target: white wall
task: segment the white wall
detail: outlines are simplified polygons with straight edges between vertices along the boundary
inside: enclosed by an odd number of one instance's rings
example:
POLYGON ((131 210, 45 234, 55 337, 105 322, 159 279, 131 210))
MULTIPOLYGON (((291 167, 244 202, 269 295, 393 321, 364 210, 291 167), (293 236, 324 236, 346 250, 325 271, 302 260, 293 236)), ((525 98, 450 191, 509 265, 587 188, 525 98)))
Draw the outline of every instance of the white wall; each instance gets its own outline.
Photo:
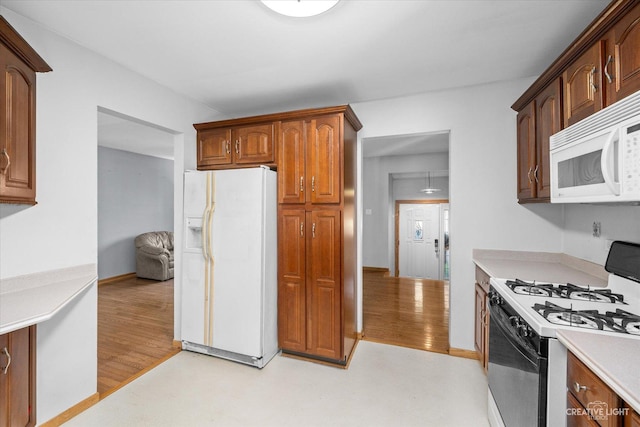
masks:
MULTIPOLYGON (((366 138, 383 136, 451 130, 449 152, 451 236, 450 343, 452 348, 473 349, 474 295, 474 266, 471 258, 473 248, 546 251, 561 251, 562 207, 549 205, 521 206, 516 202, 516 113, 509 107, 531 83, 531 78, 500 83, 449 90, 393 99, 354 104, 353 109, 365 127, 358 134, 359 144, 366 144, 366 138)), ((361 216, 366 205, 361 199, 358 209, 361 216)), ((363 180, 358 181, 358 191, 362 194, 363 180)), ((360 300, 359 325, 360 330, 362 317, 360 300)), ((373 185, 387 185, 375 181, 373 185)))
POLYGON ((608 251, 606 240, 619 240, 640 243, 640 206, 621 206, 603 205, 567 204, 565 208, 565 221, 562 250, 571 255, 603 265, 605 264, 608 251), (597 238, 592 236, 592 222, 601 222, 601 237, 597 238))
MULTIPOLYGON (((98 106, 172 130, 176 135, 175 200, 182 200, 182 172, 186 158, 192 167, 196 155, 184 157, 184 147, 195 154, 195 131, 191 124, 214 119, 216 113, 204 106, 182 97, 167 89, 43 28, 1 6, 0 12, 52 67, 54 72, 37 75, 37 205, 32 207, 0 206, 0 278, 97 262, 97 110, 98 106)), ((94 287, 55 318, 38 326, 37 380, 38 423, 44 422, 96 392, 96 340, 97 294, 94 287)), ((180 207, 176 206, 176 223, 181 223, 180 207)))
POLYGON ((102 279, 129 273, 136 272, 136 254, 134 242, 137 235, 151 231, 174 231, 174 178, 173 173, 174 161, 100 146, 98 153, 98 278, 102 279))

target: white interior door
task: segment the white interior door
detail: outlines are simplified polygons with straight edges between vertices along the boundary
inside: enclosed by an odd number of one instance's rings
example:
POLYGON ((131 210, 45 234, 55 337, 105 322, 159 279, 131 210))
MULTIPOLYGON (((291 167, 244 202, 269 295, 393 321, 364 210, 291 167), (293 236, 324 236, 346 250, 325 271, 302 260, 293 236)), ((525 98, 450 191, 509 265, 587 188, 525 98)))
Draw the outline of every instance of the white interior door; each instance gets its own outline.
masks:
POLYGON ((439 248, 440 229, 440 204, 399 204, 399 276, 406 277, 440 279, 439 256, 439 248))

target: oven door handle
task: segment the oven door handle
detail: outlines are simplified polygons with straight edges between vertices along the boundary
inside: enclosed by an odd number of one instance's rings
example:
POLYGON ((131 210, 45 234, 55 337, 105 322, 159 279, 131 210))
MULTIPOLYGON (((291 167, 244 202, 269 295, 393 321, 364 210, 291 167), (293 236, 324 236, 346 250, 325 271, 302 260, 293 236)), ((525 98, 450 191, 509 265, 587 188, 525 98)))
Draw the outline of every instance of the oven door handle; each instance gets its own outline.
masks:
MULTIPOLYGON (((491 311, 490 320, 492 324, 493 322, 507 338, 510 345, 514 347, 517 351, 531 363, 536 366, 540 366, 540 360, 543 359, 532 346, 526 345, 521 337, 514 332, 516 331, 506 326, 505 325, 505 320, 509 325, 508 320, 502 311, 499 308, 491 311)), ((489 347, 491 353, 491 344, 489 347)))

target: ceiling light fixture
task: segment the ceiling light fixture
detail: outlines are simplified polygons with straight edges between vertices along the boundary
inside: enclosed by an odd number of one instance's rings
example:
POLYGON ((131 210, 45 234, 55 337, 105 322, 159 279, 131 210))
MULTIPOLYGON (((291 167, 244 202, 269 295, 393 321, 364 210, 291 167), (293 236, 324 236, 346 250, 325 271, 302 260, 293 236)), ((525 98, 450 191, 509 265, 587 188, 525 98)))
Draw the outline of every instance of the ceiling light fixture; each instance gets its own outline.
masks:
POLYGON ((427 194, 432 194, 436 192, 441 191, 440 189, 434 188, 431 185, 431 181, 430 172, 427 172, 427 180, 428 180, 427 184, 427 188, 421 189, 420 192, 427 194))
POLYGON ((337 4, 339 0, 260 0, 264 5, 276 12, 283 15, 293 17, 309 17, 321 14, 327 11, 337 4))

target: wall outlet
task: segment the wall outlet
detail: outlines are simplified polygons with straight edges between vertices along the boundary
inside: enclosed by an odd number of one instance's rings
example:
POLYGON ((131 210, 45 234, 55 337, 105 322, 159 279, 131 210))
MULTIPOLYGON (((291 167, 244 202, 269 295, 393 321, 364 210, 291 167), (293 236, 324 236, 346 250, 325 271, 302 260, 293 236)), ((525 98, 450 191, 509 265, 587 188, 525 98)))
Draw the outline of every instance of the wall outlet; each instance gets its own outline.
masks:
POLYGON ((592 229, 592 233, 593 237, 598 238, 601 236, 601 223, 599 222, 593 222, 592 229))

